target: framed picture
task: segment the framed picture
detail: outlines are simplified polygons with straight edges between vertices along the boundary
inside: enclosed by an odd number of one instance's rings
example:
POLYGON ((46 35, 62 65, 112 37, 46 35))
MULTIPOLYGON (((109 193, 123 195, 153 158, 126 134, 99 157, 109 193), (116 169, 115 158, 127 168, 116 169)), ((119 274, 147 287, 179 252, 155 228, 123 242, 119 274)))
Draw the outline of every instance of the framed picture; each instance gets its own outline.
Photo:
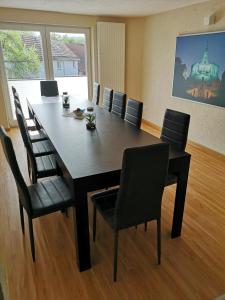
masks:
POLYGON ((217 32, 213 33, 209 33, 188 35, 178 36, 176 42, 176 49, 172 95, 174 97, 181 98, 186 100, 193 101, 225 108, 225 32, 217 32))

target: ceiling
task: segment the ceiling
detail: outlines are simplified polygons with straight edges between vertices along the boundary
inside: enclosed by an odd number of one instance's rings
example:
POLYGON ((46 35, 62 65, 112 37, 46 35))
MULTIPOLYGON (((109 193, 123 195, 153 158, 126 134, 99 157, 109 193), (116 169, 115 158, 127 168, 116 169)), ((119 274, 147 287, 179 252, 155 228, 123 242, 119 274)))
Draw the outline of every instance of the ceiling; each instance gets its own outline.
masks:
POLYGON ((48 11, 52 11, 69 13, 82 14, 104 16, 144 16, 158 13, 171 10, 182 7, 188 6, 199 3, 206 2, 209 0, 18 0, 0 0, 0 7, 20 8, 25 9, 30 9, 48 11))

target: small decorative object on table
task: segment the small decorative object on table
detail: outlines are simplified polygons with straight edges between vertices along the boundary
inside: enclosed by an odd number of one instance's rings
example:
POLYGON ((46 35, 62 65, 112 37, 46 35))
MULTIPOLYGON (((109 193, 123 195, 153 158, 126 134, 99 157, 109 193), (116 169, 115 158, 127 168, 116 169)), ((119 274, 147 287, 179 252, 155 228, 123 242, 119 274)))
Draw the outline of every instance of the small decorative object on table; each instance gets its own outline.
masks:
POLYGON ((85 114, 86 122, 86 128, 90 130, 92 130, 96 128, 96 115, 94 111, 94 108, 92 107, 88 107, 87 109, 87 113, 85 114))
POLYGON ((62 99, 64 109, 65 108, 69 108, 70 106, 69 100, 69 96, 67 92, 63 92, 62 99))
POLYGON ((85 109, 82 109, 78 108, 74 110, 73 113, 75 118, 78 119, 82 120, 85 116, 84 117, 84 113, 85 109))

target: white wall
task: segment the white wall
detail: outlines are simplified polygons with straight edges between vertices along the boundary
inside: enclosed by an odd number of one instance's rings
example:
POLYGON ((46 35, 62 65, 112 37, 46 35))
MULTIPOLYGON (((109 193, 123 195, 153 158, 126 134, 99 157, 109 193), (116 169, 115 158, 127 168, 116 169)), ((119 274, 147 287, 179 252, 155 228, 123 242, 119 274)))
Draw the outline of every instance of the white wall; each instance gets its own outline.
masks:
POLYGON ((166 108, 170 108, 188 113, 191 115, 189 139, 225 154, 225 109, 206 105, 174 98, 171 97, 174 64, 176 40, 176 36, 180 34, 225 30, 225 0, 213 1, 176 10, 169 12, 147 17, 145 22, 144 45, 142 83, 142 98, 144 102, 144 118, 160 126, 162 125, 163 116, 166 108), (216 11, 216 25, 207 26, 203 26, 203 17, 216 11))

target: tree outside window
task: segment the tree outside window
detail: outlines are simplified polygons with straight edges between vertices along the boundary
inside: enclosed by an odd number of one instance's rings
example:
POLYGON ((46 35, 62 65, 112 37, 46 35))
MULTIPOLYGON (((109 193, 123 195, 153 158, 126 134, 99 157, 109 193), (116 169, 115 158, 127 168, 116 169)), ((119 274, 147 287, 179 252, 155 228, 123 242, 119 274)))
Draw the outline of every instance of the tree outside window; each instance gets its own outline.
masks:
POLYGON ((0 42, 3 52, 6 70, 8 79, 28 79, 33 78, 39 74, 40 64, 40 60, 37 52, 34 46, 26 47, 23 42, 22 37, 24 35, 32 34, 28 32, 16 31, 11 31, 7 30, 5 31, 0 31, 0 42))

